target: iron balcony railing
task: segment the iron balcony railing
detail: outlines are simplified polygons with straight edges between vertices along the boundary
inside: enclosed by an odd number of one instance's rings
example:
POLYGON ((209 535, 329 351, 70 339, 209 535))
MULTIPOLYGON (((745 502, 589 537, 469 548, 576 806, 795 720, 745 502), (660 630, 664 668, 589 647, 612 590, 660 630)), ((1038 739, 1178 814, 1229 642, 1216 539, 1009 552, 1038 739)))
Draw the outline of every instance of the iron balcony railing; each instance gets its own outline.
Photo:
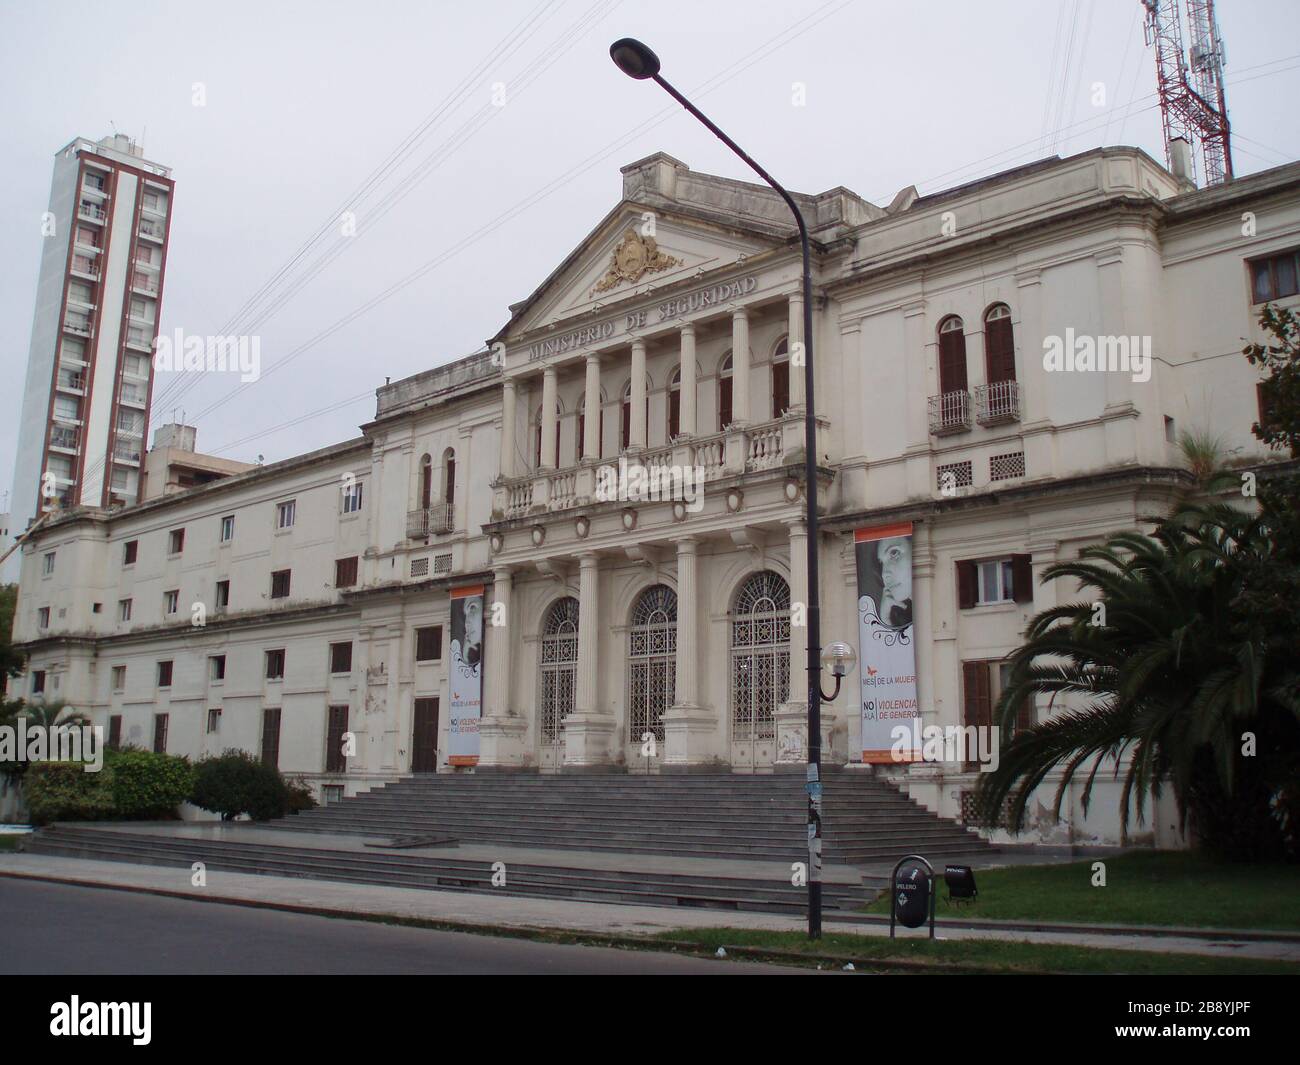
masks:
POLYGON ((1010 379, 979 386, 975 389, 976 417, 979 423, 986 426, 1020 420, 1020 394, 1018 382, 1010 379))
POLYGON ((452 531, 454 514, 452 506, 446 503, 439 503, 427 507, 409 511, 407 517, 407 538, 423 538, 452 531))
POLYGON ((936 436, 969 429, 971 424, 970 393, 965 390, 947 392, 928 398, 930 432, 936 436))

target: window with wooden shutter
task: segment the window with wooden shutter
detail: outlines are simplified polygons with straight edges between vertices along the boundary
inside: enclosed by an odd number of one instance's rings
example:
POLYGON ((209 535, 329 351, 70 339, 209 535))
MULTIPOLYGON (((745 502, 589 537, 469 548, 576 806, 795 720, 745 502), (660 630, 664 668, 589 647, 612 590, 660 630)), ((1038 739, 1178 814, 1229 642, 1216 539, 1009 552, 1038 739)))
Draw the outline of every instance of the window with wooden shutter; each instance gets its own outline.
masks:
POLYGON ((772 386, 773 390, 772 413, 772 418, 778 418, 788 411, 790 405, 789 394, 789 372, 790 368, 788 360, 773 363, 772 370, 772 386))
POLYGON ((985 319, 985 350, 987 383, 992 384, 1004 381, 1016 381, 1013 329, 1010 312, 1005 304, 998 304, 989 309, 985 319))
POLYGON ((332 674, 348 673, 352 672, 352 641, 330 644, 330 670, 332 674))
POLYGON ((668 440, 672 441, 680 432, 680 405, 681 393, 680 370, 675 371, 670 382, 668 400, 668 440))
POLYGON ((154 753, 166 753, 169 719, 169 715, 164 713, 154 715, 154 726, 153 749, 154 753))
POLYGON ((1031 559, 1031 554, 1017 554, 1012 556, 1012 588, 1014 601, 1018 603, 1033 603, 1033 583, 1031 559))
POLYGON ((951 316, 941 323, 939 335, 939 374, 940 392, 944 394, 952 392, 967 390, 966 352, 963 323, 961 317, 951 316))
POLYGON ((355 586, 358 578, 358 556, 353 556, 348 558, 336 560, 335 587, 340 588, 346 588, 355 586))
POLYGON ((341 773, 346 771, 346 757, 343 750, 344 737, 348 728, 349 707, 345 705, 333 705, 328 708, 328 718, 325 772, 341 773))
POLYGON ((108 748, 115 749, 120 747, 121 743, 122 721, 122 715, 118 714, 110 715, 109 724, 108 748))
MULTIPOLYGON (((992 701, 989 663, 985 661, 963 661, 962 666, 963 688, 963 725, 986 728, 992 724, 992 701)), ((968 770, 977 764, 968 760, 964 765, 968 770)))
POLYGON ((429 626, 416 629, 416 661, 439 661, 442 657, 442 626, 429 626))
POLYGON ((278 768, 278 760, 280 745, 281 719, 281 707, 264 708, 261 751, 261 759, 264 764, 273 768, 278 768))
POLYGON ((720 376, 718 384, 718 431, 724 430, 733 420, 732 408, 732 382, 730 358, 725 365, 725 376, 720 376))
POLYGON ((978 576, 975 560, 963 560, 956 563, 956 574, 958 594, 958 604, 960 609, 971 609, 976 605, 978 593, 978 576))

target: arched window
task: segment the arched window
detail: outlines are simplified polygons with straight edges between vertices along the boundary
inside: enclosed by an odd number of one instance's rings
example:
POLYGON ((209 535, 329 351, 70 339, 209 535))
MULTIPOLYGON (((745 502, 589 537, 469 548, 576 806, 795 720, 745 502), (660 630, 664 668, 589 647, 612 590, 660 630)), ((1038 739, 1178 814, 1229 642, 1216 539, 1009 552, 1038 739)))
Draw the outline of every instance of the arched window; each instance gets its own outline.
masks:
POLYGON ((985 315, 985 342, 986 380, 991 385, 999 382, 1016 380, 1016 373, 1013 330, 1010 310, 1004 303, 998 303, 989 308, 985 315))
POLYGON ((432 504, 432 469, 431 456, 426 453, 420 461, 420 472, 419 505, 421 509, 428 509, 432 504))
POLYGON ((667 438, 669 443, 678 436, 680 432, 681 371, 680 366, 673 373, 669 381, 667 438))
POLYGON ((756 745, 761 742, 775 740, 774 710, 789 698, 790 612, 791 601, 789 585, 779 574, 768 570, 756 573, 747 579, 737 594, 731 625, 731 688, 733 745, 756 745))
MULTIPOLYGON (((631 427, 631 381, 629 380, 623 390, 621 408, 621 448, 625 450, 630 447, 631 441, 630 433, 631 427)), ((649 425, 649 386, 647 382, 646 399, 646 424, 649 425)))
POLYGON ((963 322, 960 317, 953 315, 944 319, 939 326, 939 373, 940 393, 964 392, 968 389, 966 363, 966 353, 963 322))
MULTIPOLYGON (((542 464, 542 409, 540 406, 536 409, 535 416, 535 467, 540 468, 542 464)), ((560 420, 557 413, 555 429, 555 444, 556 464, 559 465, 560 445, 560 420)))
POLYGON ((733 387, 732 357, 729 352, 724 358, 720 366, 718 377, 718 423, 717 428, 720 433, 733 421, 732 393, 733 387))
POLYGON ((663 713, 673 705, 675 697, 677 594, 670 588, 659 583, 643 592, 633 609, 628 648, 629 664, 629 743, 641 744, 646 733, 653 734, 658 745, 665 741, 663 713))
POLYGON ((790 367, 788 347, 788 337, 783 337, 776 347, 773 355, 771 375, 772 381, 772 419, 781 418, 790 408, 790 367))
POLYGON ((541 704, 539 719, 539 743, 544 746, 557 747, 563 744, 562 724, 574 707, 578 642, 579 604, 576 598, 569 596, 557 600, 549 609, 544 620, 540 644, 541 704))
POLYGON ((454 512, 456 476, 456 463, 454 450, 449 448, 444 451, 443 458, 443 488, 442 501, 447 507, 447 528, 452 527, 452 516, 454 512))
MULTIPOLYGON (((579 460, 583 457, 585 445, 586 400, 585 393, 579 403, 577 427, 577 452, 576 456, 579 460)), ((596 435, 593 442, 593 456, 601 457, 603 445, 603 407, 598 405, 598 421, 596 429, 596 435)))

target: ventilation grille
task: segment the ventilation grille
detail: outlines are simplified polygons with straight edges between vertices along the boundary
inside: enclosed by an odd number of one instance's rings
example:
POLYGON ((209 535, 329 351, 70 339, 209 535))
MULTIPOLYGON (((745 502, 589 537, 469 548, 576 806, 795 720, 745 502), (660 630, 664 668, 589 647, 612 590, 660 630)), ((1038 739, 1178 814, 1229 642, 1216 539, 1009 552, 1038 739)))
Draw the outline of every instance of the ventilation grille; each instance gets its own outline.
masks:
POLYGON ((973 485, 973 474, 971 460, 937 466, 936 471, 937 488, 942 493, 950 493, 958 488, 967 487, 973 485))
POLYGON ((435 556, 433 562, 433 570, 435 574, 449 574, 452 569, 452 555, 448 553, 435 556))
POLYGON ((413 558, 410 562, 410 577, 426 577, 429 573, 429 557, 413 558))
POLYGON ((1017 452, 991 456, 989 460, 989 474, 991 482, 1015 478, 1024 477, 1026 472, 1024 452, 1017 452))

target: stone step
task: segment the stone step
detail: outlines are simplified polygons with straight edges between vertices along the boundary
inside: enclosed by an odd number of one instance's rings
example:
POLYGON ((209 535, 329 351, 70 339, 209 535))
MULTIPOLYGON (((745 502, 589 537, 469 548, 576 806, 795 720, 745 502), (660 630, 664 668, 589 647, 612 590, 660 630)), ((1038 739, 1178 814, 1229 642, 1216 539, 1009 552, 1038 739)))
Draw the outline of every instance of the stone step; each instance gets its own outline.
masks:
MULTIPOLYGON (((556 898, 580 898, 629 904, 691 906, 769 912, 802 912, 805 892, 781 880, 713 876, 690 873, 655 873, 562 866, 507 865, 505 887, 491 887, 492 868, 488 863, 442 858, 370 854, 152 836, 132 836, 117 832, 76 831, 59 826, 39 832, 27 848, 34 853, 56 854, 189 868, 194 860, 203 860, 209 869, 423 888, 556 898)), ((854 885, 826 884, 823 893, 827 908, 858 909, 876 891, 854 885)))

